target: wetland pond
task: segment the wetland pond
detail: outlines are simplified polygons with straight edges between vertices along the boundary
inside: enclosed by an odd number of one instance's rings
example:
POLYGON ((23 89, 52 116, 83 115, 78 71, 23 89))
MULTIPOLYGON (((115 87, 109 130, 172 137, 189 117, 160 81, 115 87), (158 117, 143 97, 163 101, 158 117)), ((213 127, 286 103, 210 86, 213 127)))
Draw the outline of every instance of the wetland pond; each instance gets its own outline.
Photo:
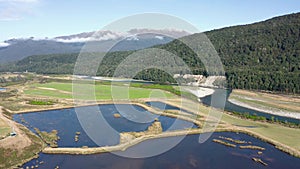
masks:
MULTIPOLYGON (((125 169, 139 169, 178 168, 187 169, 191 168, 208 169, 233 169, 237 168, 250 169, 265 168, 280 169, 285 168, 292 169, 296 169, 300 168, 300 159, 291 156, 278 150, 274 146, 242 133, 224 132, 220 133, 213 133, 211 137, 204 143, 198 143, 199 135, 188 135, 178 144, 173 148, 166 152, 152 157, 144 158, 127 158, 116 155, 112 153, 106 153, 87 155, 70 155, 48 154, 40 153, 38 158, 30 161, 24 164, 23 168, 35 166, 39 168, 55 168, 57 165, 60 168, 83 168, 88 169, 111 168, 116 169, 120 168, 125 169), (234 148, 215 143, 211 140, 220 138, 218 136, 229 137, 234 139, 250 141, 252 145, 264 147, 265 149, 262 154, 258 154, 258 150, 234 148), (252 160, 253 156, 259 158, 268 164, 267 166, 257 163, 252 160)), ((88 136, 78 121, 74 107, 69 109, 53 110, 38 112, 20 114, 14 115, 14 120, 25 125, 31 130, 36 127, 42 131, 46 131, 57 130, 60 138, 58 141, 58 147, 80 147, 84 146, 93 147, 118 144, 119 140, 118 136, 111 138, 99 145, 95 144, 88 136), (76 132, 81 132, 78 142, 74 142, 74 136, 76 132)), ((139 115, 128 110, 125 104, 121 106, 121 111, 111 104, 99 105, 101 113, 108 123, 118 132, 145 131, 153 122, 137 123, 127 119, 138 119, 139 115), (120 113, 122 117, 116 118, 112 115, 116 113, 120 113)), ((174 127, 173 123, 176 119, 168 117, 155 115, 134 104, 133 107, 151 119, 158 118, 162 125, 163 131, 170 130, 183 129, 189 127, 197 127, 193 124, 182 120, 174 127)), ((148 151, 156 144, 162 146, 170 143, 178 137, 169 137, 165 138, 147 140, 127 149, 124 153, 135 154, 139 152, 148 151)), ((176 107, 171 107, 165 106, 165 109, 176 109, 176 107)))
MULTIPOLYGON (((99 105, 99 109, 106 122, 117 132, 111 133, 109 139, 101 139, 102 143, 95 144, 93 140, 91 140, 82 127, 78 119, 74 108, 70 108, 57 110, 52 110, 40 112, 27 113, 14 115, 14 120, 24 125, 34 132, 34 128, 38 128, 40 131, 44 131, 49 132, 53 130, 57 130, 60 138, 57 143, 58 143, 58 147, 81 147, 83 146, 94 147, 110 145, 114 145, 118 144, 120 139, 118 132, 134 132, 145 131, 151 125, 156 117, 161 123, 163 131, 171 130, 175 130, 189 128, 196 128, 197 126, 190 122, 165 116, 159 116, 151 113, 147 111, 143 108, 139 106, 135 105, 120 105, 107 104, 103 105, 99 105), (76 132, 80 132, 79 140, 75 143, 74 138, 76 132), (121 118, 115 118, 113 114, 121 114, 121 118), (176 120, 176 125, 174 125, 176 120), (121 111, 118 109, 122 109, 121 111), (134 109, 135 111, 131 111, 134 109)), ((94 114, 89 114, 89 116, 97 116, 97 112, 92 113, 94 114)), ((94 128, 95 131, 100 130, 99 128, 94 128)), ((91 108, 91 106, 85 108, 91 108)))
MULTIPOLYGON (((291 156, 276 149, 271 145, 249 136, 245 134, 228 132, 222 133, 215 133, 205 142, 201 144, 198 143, 199 135, 188 135, 177 145, 172 149, 159 155, 147 158, 127 158, 118 156, 112 153, 107 153, 88 155, 56 155, 40 153, 40 157, 22 165, 23 168, 34 166, 38 164, 40 168, 54 168, 57 166, 62 169, 67 168, 98 169, 102 168, 109 169, 157 169, 161 168, 166 169, 192 169, 196 168, 201 169, 263 169, 299 169, 300 165, 300 159, 291 156), (253 145, 257 145, 266 148, 260 156, 257 150, 234 148, 212 142, 212 139, 220 137, 218 136, 229 137, 236 139, 251 141, 253 145), (269 165, 265 166, 252 160, 253 157, 258 157, 269 165)), ((171 137, 167 138, 155 139, 145 141, 126 150, 125 152, 132 153, 144 151, 147 151, 147 147, 156 144, 164 144, 170 142, 172 142, 175 137, 171 137)))

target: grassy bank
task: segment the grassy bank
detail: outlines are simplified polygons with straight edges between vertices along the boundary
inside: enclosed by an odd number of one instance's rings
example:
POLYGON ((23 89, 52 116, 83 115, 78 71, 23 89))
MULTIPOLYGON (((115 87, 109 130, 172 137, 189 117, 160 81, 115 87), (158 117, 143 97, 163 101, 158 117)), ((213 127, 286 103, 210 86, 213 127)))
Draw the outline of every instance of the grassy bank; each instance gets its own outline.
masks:
POLYGON ((20 130, 22 130, 31 141, 31 144, 21 150, 20 149, 10 148, 0 147, 0 168, 10 168, 13 166, 20 166, 24 163, 31 160, 31 159, 36 158, 38 157, 38 153, 45 147, 45 144, 34 134, 26 128, 22 126, 20 126, 20 130))
POLYGON ((2 119, 0 119, 0 140, 8 136, 11 131, 11 128, 7 122, 2 119))
MULTIPOLYGON (((241 118, 234 116, 229 112, 222 113, 221 122, 222 122, 230 126, 234 129, 236 129, 232 131, 239 131, 255 137, 272 144, 283 151, 295 156, 300 157, 300 128, 292 128, 277 124, 259 121, 255 121, 241 118)), ((206 118, 211 109, 208 107, 192 101, 185 99, 183 104, 185 109, 194 112, 201 112, 206 118)), ((173 105, 177 105, 179 108, 181 104, 176 100, 170 100, 166 103, 173 105)))
MULTIPOLYGON (((221 122, 217 124, 216 128, 213 130, 216 132, 239 132, 244 133, 264 141, 273 145, 280 150, 296 157, 300 157, 300 144, 297 139, 300 139, 300 130, 298 129, 285 127, 280 125, 248 120, 239 118, 226 113, 221 117, 221 122)), ((193 129, 188 131, 164 132, 160 134, 156 135, 151 135, 138 138, 129 143, 125 145, 121 145, 109 147, 85 148, 47 148, 43 151, 46 153, 63 154, 90 154, 106 152, 124 150, 131 146, 132 146, 146 140, 151 139, 165 137, 179 136, 179 135, 204 133, 203 129, 193 129)), ((195 123, 202 128, 204 122, 207 117, 208 112, 204 113, 196 111, 194 111, 195 105, 190 107, 182 107, 197 114, 201 115, 201 119, 195 119, 194 116, 187 117, 186 115, 182 116, 179 111, 175 114, 166 112, 161 113, 166 116, 177 118, 195 123)), ((156 113, 156 110, 148 107, 148 109, 145 104, 135 103, 141 106, 152 112, 156 113)), ((204 110, 209 111, 209 108, 201 105, 198 105, 204 110)), ((174 100, 170 100, 166 103, 174 105, 174 100)), ((186 101, 193 103, 187 100, 186 101)), ((176 106, 180 107, 179 105, 176 106)))
POLYGON ((259 92, 242 90, 233 90, 229 98, 230 99, 246 104, 250 106, 273 111, 283 111, 300 113, 300 96, 298 95, 291 95, 275 94, 263 92, 259 92))

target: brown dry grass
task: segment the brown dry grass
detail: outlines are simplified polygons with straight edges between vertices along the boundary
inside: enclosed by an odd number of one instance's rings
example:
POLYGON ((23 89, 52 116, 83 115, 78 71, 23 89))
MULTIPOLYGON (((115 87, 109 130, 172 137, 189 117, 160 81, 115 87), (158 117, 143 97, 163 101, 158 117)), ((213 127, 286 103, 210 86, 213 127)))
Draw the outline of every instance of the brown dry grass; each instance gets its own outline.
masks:
POLYGON ((242 98, 238 100, 244 102, 247 104, 251 104, 255 106, 255 104, 267 107, 274 108, 298 112, 300 112, 300 96, 294 95, 293 95, 273 94, 269 93, 258 92, 242 90, 238 89, 239 90, 233 90, 230 97, 234 98, 235 99, 242 98), (255 100, 255 102, 254 102, 250 100, 255 100))
POLYGON ((0 168, 17 168, 16 166, 20 165, 30 160, 34 157, 37 157, 38 152, 40 152, 45 145, 38 137, 23 126, 14 122, 11 120, 5 117, 2 113, 2 109, 0 106, 0 119, 4 121, 14 128, 17 134, 17 135, 13 137, 9 136, 4 139, 0 140, 0 168))
POLYGON ((7 136, 8 133, 9 135, 10 130, 10 126, 9 125, 5 120, 1 119, 0 120, 0 139, 6 136, 7 136))
POLYGON ((19 129, 20 125, 13 121, 3 116, 2 111, 2 107, 0 107, 0 119, 8 125, 9 127, 14 128, 14 129, 17 134, 17 135, 12 137, 12 136, 7 137, 4 139, 0 140, 0 148, 4 148, 11 149, 21 150, 26 147, 30 145, 31 143, 31 141, 23 131, 19 129))

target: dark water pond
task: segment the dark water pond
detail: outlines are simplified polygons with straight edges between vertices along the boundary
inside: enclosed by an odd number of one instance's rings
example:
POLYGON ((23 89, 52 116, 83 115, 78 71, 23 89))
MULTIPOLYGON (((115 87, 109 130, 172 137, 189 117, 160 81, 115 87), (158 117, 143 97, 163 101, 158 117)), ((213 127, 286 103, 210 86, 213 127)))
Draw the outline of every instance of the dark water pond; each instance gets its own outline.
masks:
MULTIPOLYGON (((106 153, 90 155, 53 155, 40 153, 39 158, 30 161, 22 166, 24 168, 39 165, 39 168, 55 168, 57 165, 59 168, 86 169, 116 169, 120 168, 125 169, 182 169, 188 169, 192 168, 205 169, 260 169, 258 168, 267 169, 296 169, 300 168, 300 159, 291 156, 278 150, 273 146, 245 134, 228 132, 222 133, 214 133, 205 143, 199 144, 199 135, 191 135, 187 136, 178 144, 173 148, 161 154, 152 157, 144 158, 128 158, 119 156, 112 153, 106 153), (250 141, 254 145, 258 145, 267 149, 259 156, 257 150, 242 149, 227 147, 211 141, 219 136, 229 137, 236 139, 250 141), (268 166, 253 162, 252 157, 258 157, 268 164, 268 166)), ((24 124, 32 130, 35 127, 45 131, 57 130, 61 139, 58 143, 59 146, 72 147, 80 147, 84 145, 91 147, 98 146, 88 136, 82 128, 77 118, 74 107, 69 109, 55 110, 15 115, 14 120, 24 124), (79 142, 74 142, 74 136, 76 131, 80 131, 79 142)), ((164 131, 172 129, 180 129, 194 125, 188 122, 182 121, 174 127, 175 119, 162 116, 158 117, 139 106, 133 106, 138 112, 133 112, 124 105, 121 106, 122 110, 118 110, 115 105, 99 105, 101 113, 106 120, 115 130, 120 132, 127 131, 142 131, 147 129, 151 122, 143 123, 136 123, 135 120, 141 120, 139 114, 135 114, 139 112, 151 119, 158 118, 162 125, 164 131), (123 116, 119 118, 113 117, 113 113, 119 113, 123 116)), ((161 149, 178 139, 176 137, 148 140, 129 148, 124 152, 120 152, 123 154, 137 155, 143 152, 153 151, 153 149, 161 149)), ((102 143, 104 145, 111 145, 119 143, 118 137, 102 143)), ((178 109, 178 108, 168 105, 164 105, 165 109, 178 109)), ((150 105, 162 108, 162 103, 155 103, 150 105)))
MULTIPOLYGON (((151 125, 155 118, 158 118, 162 125, 163 131, 172 130, 176 130, 188 128, 192 128, 198 127, 192 123, 182 120, 164 116, 158 116, 147 111, 143 108, 136 105, 132 105, 135 111, 132 112, 131 105, 118 105, 109 104, 105 105, 100 105, 99 108, 103 117, 105 121, 101 121, 102 127, 100 124, 100 128, 94 128, 92 132, 100 131, 105 127, 106 123, 113 128, 116 132, 110 132, 109 137, 108 134, 103 134, 101 141, 96 143, 88 136, 78 120, 77 115, 74 108, 29 113, 21 114, 14 115, 14 120, 25 125, 34 132, 34 128, 38 128, 40 130, 49 132, 53 130, 57 130, 60 138, 58 141, 58 147, 79 147, 86 146, 93 147, 109 145, 115 145, 119 143, 119 132, 141 131, 145 131, 151 125), (81 132, 78 142, 75 142, 74 138, 76 132, 81 132), (113 116, 116 112, 122 115, 120 118, 116 118, 113 116), (116 105, 118 108, 117 110, 116 105)), ((87 112, 90 117, 97 116, 99 112, 87 112)), ((85 109, 92 108, 92 106, 90 106, 85 109)))
MULTIPOLYGON (((225 133, 214 133, 210 139, 200 145, 198 142, 199 135, 190 135, 185 137, 184 140, 172 149, 162 154, 147 158, 127 158, 118 156, 111 153, 107 153, 90 155, 53 155, 41 153, 39 158, 31 161, 25 164, 21 167, 29 167, 38 164, 40 168, 54 168, 58 166, 63 169, 67 168, 78 169, 158 169, 239 169, 300 169, 300 159, 288 155, 276 149, 271 145, 244 134, 239 134, 227 132, 225 133), (251 141, 253 145, 258 145, 266 148, 262 155, 258 155, 256 150, 233 148, 222 145, 212 142, 212 139, 217 138, 220 136, 224 136, 242 140, 251 141), (268 164, 268 166, 253 162, 251 157, 258 157, 268 164), (40 164, 41 160, 44 164, 40 164)), ((147 151, 147 148, 154 144, 163 145, 173 141, 174 137, 160 139, 148 140, 128 149, 124 152, 133 153, 147 151)))
POLYGON ((164 110, 180 110, 187 113, 192 114, 193 114, 193 113, 184 109, 181 109, 175 106, 170 105, 162 102, 156 101, 152 101, 150 102, 146 102, 146 104, 152 107, 159 108, 157 109, 164 110))

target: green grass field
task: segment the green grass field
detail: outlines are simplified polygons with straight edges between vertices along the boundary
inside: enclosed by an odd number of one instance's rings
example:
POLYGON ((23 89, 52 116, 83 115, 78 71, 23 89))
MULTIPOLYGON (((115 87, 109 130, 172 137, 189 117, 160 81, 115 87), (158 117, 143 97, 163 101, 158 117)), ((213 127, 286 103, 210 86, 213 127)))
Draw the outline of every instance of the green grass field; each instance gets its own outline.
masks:
POLYGON ((42 150, 45 145, 39 137, 33 133, 23 126, 20 129, 27 135, 32 142, 31 145, 26 147, 21 150, 8 148, 4 148, 0 147, 0 168, 19 168, 17 167, 13 167, 11 166, 16 166, 21 164, 25 162, 25 160, 32 158, 42 150))
POLYGON ((11 128, 10 127, 4 120, 0 119, 0 139, 6 136, 11 132, 11 128))
MULTIPOLYGON (((226 113, 223 113, 221 120, 222 121, 228 124, 241 127, 254 132, 271 139, 277 141, 282 144, 287 145, 297 150, 300 150, 300 129, 298 128, 291 128, 287 127, 277 124, 275 124, 264 122, 255 121, 247 119, 242 119, 226 113)), ((200 104, 196 105, 196 104, 187 100, 185 104, 184 103, 184 108, 196 112, 200 112, 204 114, 204 115, 208 115, 210 108, 200 104)), ((174 105, 180 105, 179 101, 174 100, 169 102, 174 103, 174 105)))
MULTIPOLYGON (((93 96, 90 96, 91 92, 93 95, 95 89, 95 96, 97 100, 110 100, 113 96, 115 100, 116 99, 126 99, 128 94, 127 90, 128 88, 127 86, 117 85, 112 86, 99 84, 95 85, 89 84, 81 84, 80 89, 76 90, 81 92, 76 92, 76 98, 85 99, 93 99, 93 96)), ((73 98, 72 93, 72 83, 64 83, 53 82, 49 83, 41 84, 36 83, 29 86, 24 90, 24 93, 29 95, 46 96, 51 97, 68 99, 73 98)), ((129 87, 129 99, 150 98, 148 97, 155 98, 159 98, 163 97, 170 98, 175 97, 175 95, 169 92, 158 89, 149 89, 145 88, 129 87)))
MULTIPOLYGON (((300 129, 286 127, 278 124, 273 124, 265 122, 254 121, 240 118, 224 113, 221 120, 222 122, 243 128, 276 141, 282 144, 287 145, 297 150, 300 150, 300 129)), ((27 94, 33 96, 47 96, 57 98, 72 98, 72 83, 64 83, 52 82, 50 83, 41 84, 37 83, 27 86, 24 91, 26 95, 27 94)), ((153 98, 157 98, 165 96, 168 98, 176 98, 177 96, 164 90, 154 89, 142 87, 142 88, 137 85, 133 87, 131 86, 129 90, 129 99, 147 98, 151 97, 153 98)), ((83 84, 83 87, 80 88, 81 93, 77 96, 86 99, 92 99, 84 93, 89 93, 94 89, 90 87, 95 87, 96 99, 99 100, 107 100, 112 99, 112 93, 110 85, 98 84, 96 86, 91 84, 83 84)), ((209 108, 201 104, 195 104, 195 102, 188 101, 184 104, 184 108, 207 115, 209 111, 209 108)), ((117 99, 126 99, 126 92, 124 92, 127 87, 121 84, 113 86, 113 90, 116 95, 117 99)), ((180 105, 177 98, 169 101, 176 105, 180 105)))
POLYGON ((0 127, 0 139, 6 136, 11 132, 11 128, 9 127, 0 127))
POLYGON ((225 114, 223 114, 222 120, 230 124, 241 126, 253 126, 247 129, 259 134, 277 141, 281 143, 289 146, 294 148, 298 150, 300 150, 300 141, 299 143, 300 137, 300 129, 287 127, 276 124, 267 123, 259 122, 243 119, 242 119, 225 114))

